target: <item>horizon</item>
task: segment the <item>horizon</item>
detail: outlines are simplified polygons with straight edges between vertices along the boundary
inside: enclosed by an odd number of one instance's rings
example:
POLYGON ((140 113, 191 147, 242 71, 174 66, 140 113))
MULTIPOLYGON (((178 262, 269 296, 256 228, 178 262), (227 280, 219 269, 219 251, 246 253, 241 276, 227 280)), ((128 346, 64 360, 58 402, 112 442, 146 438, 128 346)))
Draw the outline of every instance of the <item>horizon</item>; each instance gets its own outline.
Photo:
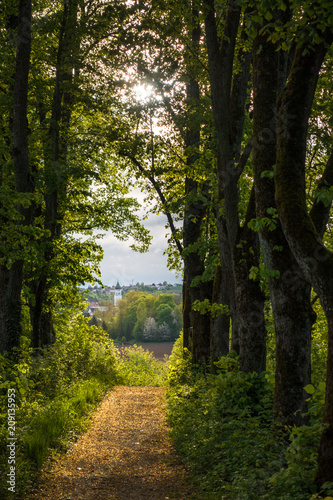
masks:
POLYGON ((115 288, 118 282, 121 288, 122 287, 127 287, 148 286, 182 286, 182 282, 177 281, 171 282, 167 282, 165 279, 162 283, 161 281, 155 282, 155 281, 151 283, 141 282, 137 282, 132 284, 126 285, 127 284, 122 284, 118 281, 116 284, 112 285, 104 283, 103 282, 103 286, 102 286, 98 284, 93 285, 90 283, 84 284, 86 285, 81 285, 82 288, 87 289, 103 289, 107 287, 110 288, 115 288))

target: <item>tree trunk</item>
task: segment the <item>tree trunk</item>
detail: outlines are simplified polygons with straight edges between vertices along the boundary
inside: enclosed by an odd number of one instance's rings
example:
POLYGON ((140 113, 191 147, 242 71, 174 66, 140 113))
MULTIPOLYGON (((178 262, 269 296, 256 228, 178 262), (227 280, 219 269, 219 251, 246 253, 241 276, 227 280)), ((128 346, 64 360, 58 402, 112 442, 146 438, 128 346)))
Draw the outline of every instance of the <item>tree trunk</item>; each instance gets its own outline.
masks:
POLYGON ((30 310, 32 330, 31 347, 34 349, 41 349, 53 343, 55 339, 52 318, 52 304, 47 304, 47 276, 46 272, 42 270, 38 282, 32 283, 35 285, 34 292, 34 304, 30 306, 30 310))
POLYGON ((23 275, 23 261, 15 261, 9 270, 4 266, 0 266, 0 287, 1 291, 0 298, 0 354, 6 352, 15 359, 17 356, 17 349, 20 345, 20 340, 22 332, 21 317, 21 312, 22 308, 21 299, 23 275))
MULTIPOLYGON (((186 204, 183 227, 183 245, 184 277, 187 294, 185 298, 187 307, 182 310, 189 313, 189 317, 184 318, 186 331, 185 335, 186 341, 191 347, 194 363, 207 363, 210 355, 210 316, 193 310, 193 303, 197 300, 202 301, 206 298, 211 298, 211 293, 206 284, 193 285, 194 278, 201 276, 205 269, 203 258, 199 255, 199 249, 195 247, 201 237, 201 224, 206 211, 204 204, 198 199, 199 183, 188 176, 185 180, 185 188, 186 204), (190 318, 190 325, 187 324, 190 318)), ((193 71, 192 55, 188 52, 187 71, 188 75, 187 94, 188 109, 187 114, 187 126, 185 140, 185 149, 188 153, 187 164, 192 169, 197 160, 200 141, 200 124, 196 117, 200 99, 200 93, 199 84, 193 71)), ((194 52, 198 50, 200 41, 201 31, 198 19, 198 11, 192 6, 193 27, 191 40, 194 52)))
POLYGON ((279 61, 284 55, 276 51, 276 47, 267 40, 268 34, 261 34, 255 39, 253 54, 253 84, 254 88, 253 135, 253 150, 252 159, 256 198, 256 216, 262 220, 269 218, 276 226, 274 230, 265 226, 260 230, 260 240, 265 266, 272 273, 279 272, 279 279, 273 275, 269 278, 269 286, 276 336, 276 374, 274 408, 275 415, 288 425, 299 425, 303 423, 301 414, 306 411, 306 394, 303 388, 310 383, 311 367, 311 331, 315 316, 312 310, 310 299, 311 288, 294 258, 284 235, 279 221, 270 217, 268 211, 276 208, 274 192, 273 168, 276 156, 276 101, 282 80, 287 80, 281 76, 279 61))
POLYGON ((249 58, 246 57, 241 65, 242 71, 233 77, 235 44, 240 22, 241 7, 230 0, 226 17, 222 44, 219 43, 214 6, 214 0, 206 0, 208 11, 205 22, 212 104, 217 140, 218 217, 217 222, 221 263, 222 269, 231 279, 233 283, 230 289, 230 303, 233 328, 232 348, 241 355, 241 367, 246 371, 262 371, 265 363, 265 343, 264 300, 259 283, 250 281, 248 263, 252 261, 251 242, 242 255, 239 249, 244 233, 254 242, 255 235, 251 235, 246 226, 240 229, 238 209, 239 196, 238 187, 238 180, 241 173, 239 166, 240 152, 249 74, 249 58), (249 315, 256 320, 248 321, 249 315))
MULTIPOLYGON (((317 479, 320 487, 327 482, 333 482, 333 313, 332 309, 333 297, 333 292, 330 298, 328 296, 327 299, 322 302, 328 325, 328 342, 327 365, 327 376, 326 387, 325 404, 324 421, 327 425, 327 427, 323 432, 320 443, 318 458, 318 472, 317 479)), ((333 275, 333 262, 331 262, 331 280, 333 275)))
POLYGON ((266 299, 265 295, 261 289, 260 280, 252 279, 249 278, 250 271, 254 267, 259 268, 260 251, 258 237, 254 231, 248 227, 248 222, 252 219, 255 214, 254 188, 252 190, 245 221, 238 238, 239 243, 235 249, 235 269, 236 297, 238 324, 240 339, 240 367, 243 372, 255 372, 260 373, 266 369, 266 330, 264 312, 264 308, 266 299))
POLYGON ((238 200, 237 179, 235 175, 234 158, 234 146, 232 142, 232 121, 230 96, 232 84, 232 71, 236 37, 238 29, 240 16, 240 8, 229 2, 229 8, 226 23, 224 41, 220 50, 216 26, 214 0, 206 0, 208 11, 205 21, 206 40, 209 64, 209 72, 214 120, 217 138, 217 170, 218 192, 217 217, 217 227, 219 251, 223 278, 228 284, 232 325, 232 349, 239 353, 240 349, 235 292, 234 259, 234 251, 239 224, 238 219, 238 200))
MULTIPOLYGON (((191 323, 191 302, 189 293, 188 285, 184 278, 182 290, 183 296, 183 307, 182 311, 183 315, 183 347, 191 351, 192 349, 191 344, 192 346, 191 323)), ((184 265, 184 276, 187 274, 185 268, 185 262, 184 265)))
MULTIPOLYGON (((214 371, 214 367, 213 363, 223 356, 227 355, 229 351, 230 323, 230 314, 223 313, 211 318, 211 348, 210 346, 211 355, 212 371, 214 371)), ((230 308, 230 304, 228 292, 225 281, 223 281, 221 268, 220 264, 217 268, 213 286, 212 303, 216 303, 224 305, 230 308)))
POLYGON ((236 306, 235 283, 233 261, 228 236, 225 219, 218 213, 216 222, 217 226, 217 230, 219 246, 219 251, 221 266, 221 277, 222 281, 225 285, 228 295, 231 323, 231 350, 232 350, 239 354, 240 350, 240 341, 236 306))
POLYGON ((190 301, 187 307, 190 307, 190 329, 192 345, 193 363, 205 363, 209 360, 210 354, 210 316, 193 310, 193 303, 197 300, 201 302, 207 298, 211 299, 212 288, 210 291, 206 283, 193 284, 194 278, 202 275, 205 269, 203 261, 195 245, 199 240, 201 236, 201 223, 206 210, 201 201, 193 199, 197 197, 197 182, 187 178, 186 181, 186 194, 192 198, 185 212, 184 221, 184 249, 183 253, 184 265, 184 278, 188 293, 186 299, 190 301))
MULTIPOLYGON (((28 132, 27 113, 28 91, 28 80, 30 64, 31 40, 31 0, 20 0, 18 11, 18 25, 16 45, 16 65, 13 90, 12 134, 13 142, 13 162, 15 182, 15 191, 19 194, 25 194, 33 191, 33 185, 30 173, 28 146, 28 132)), ((0 307, 0 317, 1 321, 0 332, 0 346, 1 352, 7 351, 15 356, 15 348, 19 348, 21 333, 21 297, 23 281, 23 258, 17 260, 8 268, 1 266, 0 271, 1 294, 0 307)), ((31 221, 31 202, 29 207, 25 208, 19 204, 17 208, 23 221, 16 224, 19 233, 21 224, 29 225, 31 221)))
POLYGON ((77 21, 78 1, 74 0, 64 1, 63 15, 60 28, 57 58, 55 86, 53 97, 52 111, 48 142, 45 146, 45 201, 44 228, 49 233, 44 242, 45 249, 44 256, 44 264, 40 271, 40 275, 36 279, 37 283, 35 287, 36 296, 35 303, 31 312, 33 332, 32 336, 34 348, 43 347, 51 342, 53 338, 53 331, 50 321, 43 321, 43 306, 48 300, 48 289, 50 285, 49 265, 54 257, 54 242, 61 236, 62 216, 61 200, 66 198, 66 186, 68 175, 66 170, 67 164, 68 131, 70 124, 73 101, 73 69, 77 65, 75 60, 80 45, 77 30, 77 21))
POLYGON ((333 40, 333 35, 331 31, 317 34, 323 41, 310 50, 304 51, 304 46, 296 50, 294 60, 286 87, 279 100, 277 131, 276 192, 276 199, 283 230, 290 247, 305 276, 311 283, 320 300, 328 322, 328 348, 326 394, 325 400, 324 423, 328 425, 322 436, 318 460, 318 481, 320 486, 327 481, 333 481, 333 322, 332 318, 333 290, 333 255, 323 244, 308 213, 305 186, 305 162, 308 122, 311 110, 320 69, 329 46, 333 40))

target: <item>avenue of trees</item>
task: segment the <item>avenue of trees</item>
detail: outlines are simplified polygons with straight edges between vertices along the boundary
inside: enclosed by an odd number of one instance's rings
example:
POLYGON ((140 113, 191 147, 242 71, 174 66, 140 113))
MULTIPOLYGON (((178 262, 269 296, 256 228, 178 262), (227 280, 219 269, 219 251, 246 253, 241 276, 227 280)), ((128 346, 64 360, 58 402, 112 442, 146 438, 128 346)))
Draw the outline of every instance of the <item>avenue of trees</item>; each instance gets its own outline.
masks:
MULTIPOLYGON (((333 261, 330 214, 333 188, 332 125, 332 63, 333 17, 331 0, 259 0, 222 0, 152 1, 42 0, 32 7, 31 0, 1 2, 0 109, 0 222, 0 352, 15 357, 23 336, 28 336, 36 352, 54 341, 53 317, 66 306, 74 307, 79 283, 96 280, 101 253, 95 231, 111 229, 118 238, 130 238, 137 250, 145 251, 151 239, 137 215, 138 202, 128 196, 130 185, 141 186, 151 211, 165 214, 170 234, 168 256, 170 268, 183 269, 183 339, 196 364, 207 366, 233 350, 239 355, 241 371, 261 374, 267 367, 267 310, 271 311, 274 322, 275 376, 274 415, 287 425, 302 425, 307 395, 303 388, 311 383, 311 339, 316 320, 313 305, 318 298, 327 321, 328 336, 325 407, 324 424, 318 459, 318 485, 333 480, 333 261), (137 88, 147 89, 146 97, 136 97, 137 88)), ((141 297, 141 308, 156 307, 156 314, 147 315, 138 336, 151 327, 167 324, 167 303, 149 304, 141 297)))

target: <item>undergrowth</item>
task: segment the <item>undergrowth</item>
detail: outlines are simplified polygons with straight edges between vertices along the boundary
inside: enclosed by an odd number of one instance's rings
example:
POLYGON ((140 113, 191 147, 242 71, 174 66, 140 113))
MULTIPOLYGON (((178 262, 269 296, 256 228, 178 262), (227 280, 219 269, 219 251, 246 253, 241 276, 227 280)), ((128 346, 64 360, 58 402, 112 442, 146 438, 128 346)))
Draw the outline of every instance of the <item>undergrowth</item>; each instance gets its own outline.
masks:
POLYGON ((245 374, 240 371, 236 353, 231 353, 217 362, 217 373, 213 375, 202 371, 192 365, 189 353, 182 354, 181 337, 176 343, 169 362, 168 419, 171 429, 171 436, 177 449, 203 494, 204 498, 219 500, 304 500, 327 497, 332 491, 332 485, 327 484, 324 492, 318 493, 315 481, 319 440, 323 429, 321 424, 322 416, 324 387, 322 383, 319 388, 307 387, 308 392, 313 394, 309 401, 309 415, 310 425, 299 427, 285 427, 272 419, 274 382, 273 374, 265 372, 259 375, 255 373, 245 374))
POLYGON ((133 346, 121 348, 121 354, 118 366, 118 372, 123 384, 129 386, 162 386, 167 384, 167 367, 166 363, 156 359, 152 353, 144 349, 140 346, 133 345, 133 346))
POLYGON ((166 383, 166 365, 141 348, 127 348, 122 356, 102 329, 87 324, 87 319, 80 315, 70 317, 58 318, 55 344, 36 355, 29 347, 30 341, 28 337, 23 337, 18 362, 14 363, 4 356, 0 356, 0 469, 3 473, 0 479, 0 499, 20 499, 26 497, 37 477, 40 469, 52 455, 66 450, 89 425, 90 415, 107 391, 114 385, 161 385, 166 383), (15 493, 8 490, 9 455, 8 446, 8 394, 15 394, 15 487, 15 493))
POLYGON ((157 361, 152 354, 137 346, 117 349, 102 329, 87 325, 87 320, 79 315, 63 322, 58 321, 56 343, 36 356, 30 351, 28 337, 23 339, 18 361, 15 365, 5 357, 0 357, 0 468, 4 473, 0 479, 0 499, 20 499, 26 497, 41 468, 45 466, 49 457, 68 448, 89 425, 89 416, 106 392, 114 385, 168 385, 168 417, 172 438, 180 455, 192 474, 205 500, 300 500, 321 499, 332 500, 333 484, 327 484, 322 492, 318 492, 315 484, 318 445, 322 429, 322 416, 325 384, 305 387, 309 395, 308 415, 309 425, 297 428, 284 427, 272 418, 273 408, 274 376, 270 372, 245 374, 240 371, 237 356, 233 352, 216 362, 216 374, 193 365, 189 352, 183 353, 181 337, 177 340, 168 363, 157 361), (8 458, 8 428, 7 421, 8 389, 14 390, 16 399, 15 450, 16 494, 9 493, 7 484, 8 458))

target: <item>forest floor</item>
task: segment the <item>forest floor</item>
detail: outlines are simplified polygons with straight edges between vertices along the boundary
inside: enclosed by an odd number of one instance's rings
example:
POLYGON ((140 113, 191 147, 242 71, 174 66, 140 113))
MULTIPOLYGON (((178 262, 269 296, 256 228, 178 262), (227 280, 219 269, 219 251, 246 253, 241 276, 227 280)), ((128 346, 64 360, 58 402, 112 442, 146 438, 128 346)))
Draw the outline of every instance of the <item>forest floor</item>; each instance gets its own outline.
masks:
POLYGON ((170 499, 187 500, 200 498, 190 480, 169 439, 164 409, 166 387, 137 387, 117 386, 109 392, 92 417, 92 422, 88 431, 84 433, 67 453, 57 459, 43 471, 40 483, 30 498, 37 500, 134 500, 138 499, 151 500, 161 500, 170 499))

